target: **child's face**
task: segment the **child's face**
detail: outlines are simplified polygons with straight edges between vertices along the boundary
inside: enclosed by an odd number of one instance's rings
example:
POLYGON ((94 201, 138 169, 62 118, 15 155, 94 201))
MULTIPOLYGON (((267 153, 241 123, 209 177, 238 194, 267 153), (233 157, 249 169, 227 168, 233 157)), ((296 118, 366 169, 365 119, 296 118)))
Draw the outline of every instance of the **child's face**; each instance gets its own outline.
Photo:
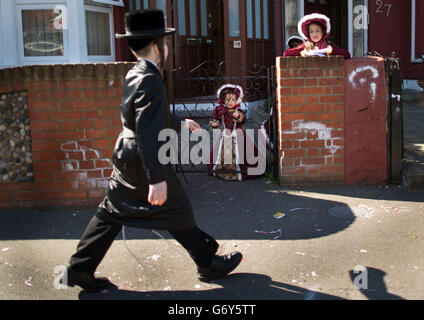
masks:
POLYGON ((323 31, 319 25, 313 23, 309 25, 309 36, 311 40, 315 43, 319 42, 322 39, 323 35, 323 31))
POLYGON ((229 108, 233 108, 236 104, 237 100, 237 95, 233 94, 226 94, 224 100, 225 105, 229 108))

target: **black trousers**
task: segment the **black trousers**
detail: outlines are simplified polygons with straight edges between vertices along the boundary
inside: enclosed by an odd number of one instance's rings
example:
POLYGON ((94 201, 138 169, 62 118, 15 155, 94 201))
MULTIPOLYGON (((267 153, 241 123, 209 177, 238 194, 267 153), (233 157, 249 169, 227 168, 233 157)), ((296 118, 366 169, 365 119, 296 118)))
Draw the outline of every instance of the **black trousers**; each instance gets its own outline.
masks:
MULTIPOLYGON (((94 216, 89 223, 80 240, 75 253, 71 258, 69 267, 74 270, 87 272, 93 274, 103 259, 114 240, 121 230, 123 225, 103 221, 96 216, 94 216)), ((175 231, 169 230, 170 234, 186 249, 198 267, 208 267, 218 248, 218 244, 213 237, 202 231, 197 226, 191 229, 183 231, 175 231)))

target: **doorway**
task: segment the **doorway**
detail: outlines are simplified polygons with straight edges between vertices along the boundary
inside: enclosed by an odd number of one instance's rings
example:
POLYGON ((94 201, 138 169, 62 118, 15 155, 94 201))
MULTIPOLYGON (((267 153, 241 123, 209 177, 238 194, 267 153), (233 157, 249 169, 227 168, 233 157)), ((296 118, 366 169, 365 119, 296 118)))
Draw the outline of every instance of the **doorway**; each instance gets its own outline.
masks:
POLYGON ((331 22, 331 35, 330 40, 338 46, 346 49, 349 47, 348 28, 348 1, 332 0, 304 0, 304 14, 318 13, 323 14, 329 17, 331 22))
POLYGON ((223 61, 225 56, 224 49, 224 31, 223 0, 214 1, 200 0, 173 0, 173 18, 177 31, 174 39, 175 43, 175 68, 184 67, 188 72, 203 62, 211 60, 216 61, 223 61))

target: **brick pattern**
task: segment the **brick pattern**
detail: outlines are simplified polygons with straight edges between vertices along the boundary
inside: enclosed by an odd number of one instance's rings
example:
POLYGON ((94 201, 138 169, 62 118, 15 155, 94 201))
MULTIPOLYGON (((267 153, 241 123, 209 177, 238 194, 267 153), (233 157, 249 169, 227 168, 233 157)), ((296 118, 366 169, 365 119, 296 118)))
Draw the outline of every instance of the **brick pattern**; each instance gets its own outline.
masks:
POLYGON ((30 118, 34 177, 33 182, 23 183, 0 183, 0 207, 23 207, 78 206, 97 204, 104 195, 112 169, 111 157, 116 138, 121 130, 120 108, 123 80, 127 71, 134 65, 130 63, 112 63, 113 64, 66 65, 23 67, 0 70, 0 93, 27 89, 30 118))
POLYGON ((344 179, 344 57, 278 57, 277 62, 277 84, 279 135, 280 181, 282 185, 292 184, 315 183, 341 183, 344 179))

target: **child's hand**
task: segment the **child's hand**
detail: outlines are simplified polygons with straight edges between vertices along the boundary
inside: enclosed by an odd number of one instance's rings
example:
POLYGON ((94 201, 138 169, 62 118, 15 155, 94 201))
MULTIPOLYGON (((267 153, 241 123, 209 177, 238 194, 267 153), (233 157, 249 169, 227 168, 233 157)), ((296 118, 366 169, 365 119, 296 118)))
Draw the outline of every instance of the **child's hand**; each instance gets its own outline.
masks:
POLYGON ((237 111, 236 110, 233 114, 233 118, 237 120, 238 119, 240 118, 240 113, 237 111))
POLYGON ((327 56, 330 56, 332 54, 333 50, 332 46, 330 45, 328 45, 327 48, 327 56))
POLYGON ((217 120, 211 120, 209 123, 209 125, 213 128, 218 128, 220 126, 220 122, 217 120))
POLYGON ((313 50, 314 48, 314 44, 312 42, 308 41, 306 41, 305 45, 305 49, 306 51, 313 50))

